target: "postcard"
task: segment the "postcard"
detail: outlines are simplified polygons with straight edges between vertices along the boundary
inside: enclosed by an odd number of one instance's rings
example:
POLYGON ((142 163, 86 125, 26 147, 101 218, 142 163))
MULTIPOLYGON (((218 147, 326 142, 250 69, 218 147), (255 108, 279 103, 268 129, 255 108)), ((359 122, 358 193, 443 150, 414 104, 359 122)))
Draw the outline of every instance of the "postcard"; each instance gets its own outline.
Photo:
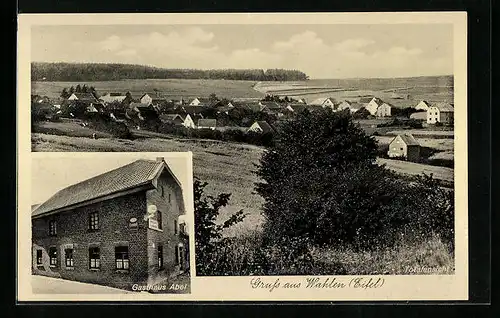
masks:
POLYGON ((17 260, 19 301, 367 301, 468 300, 467 119, 467 17, 465 12, 355 12, 351 13, 99 14, 19 14, 18 43, 18 163, 17 260))

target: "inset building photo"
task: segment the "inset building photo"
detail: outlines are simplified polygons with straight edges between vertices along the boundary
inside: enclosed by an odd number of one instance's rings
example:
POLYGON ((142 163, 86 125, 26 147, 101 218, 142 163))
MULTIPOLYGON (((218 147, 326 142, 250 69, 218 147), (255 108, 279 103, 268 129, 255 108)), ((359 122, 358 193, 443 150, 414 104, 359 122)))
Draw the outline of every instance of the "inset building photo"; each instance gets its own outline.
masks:
POLYGON ((192 215, 187 214, 187 200, 192 200, 192 178, 190 174, 191 157, 181 156, 151 156, 136 153, 131 155, 121 154, 95 154, 91 156, 68 156, 63 154, 59 157, 32 158, 32 197, 34 201, 44 197, 48 197, 32 207, 32 272, 34 276, 33 289, 42 292, 64 293, 82 289, 92 293, 92 284, 132 291, 143 291, 169 293, 189 293, 190 269, 189 246, 189 231, 192 215), (81 282, 86 284, 72 285, 69 281, 81 282), (45 280, 47 276, 58 280, 45 280), (47 284, 54 286, 46 289, 47 284))

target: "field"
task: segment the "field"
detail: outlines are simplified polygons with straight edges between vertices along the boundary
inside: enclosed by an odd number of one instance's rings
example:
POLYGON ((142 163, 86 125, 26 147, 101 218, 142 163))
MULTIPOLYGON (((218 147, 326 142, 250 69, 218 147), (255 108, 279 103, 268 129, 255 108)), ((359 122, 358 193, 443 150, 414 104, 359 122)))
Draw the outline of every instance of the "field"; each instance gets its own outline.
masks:
POLYGON ((175 99, 200 97, 207 96, 214 92, 219 97, 234 98, 259 98, 265 95, 253 89, 255 82, 249 81, 213 80, 161 79, 147 79, 145 80, 131 80, 113 81, 91 82, 32 82, 31 94, 36 94, 53 98, 59 98, 61 91, 65 88, 79 84, 82 85, 94 86, 98 93, 103 94, 107 92, 125 92, 129 91, 132 93, 141 94, 145 92, 152 92, 156 89, 160 91, 165 97, 175 99))
POLYGON ((93 134, 95 134, 97 138, 110 138, 113 136, 105 132, 100 131, 87 127, 83 127, 78 124, 82 121, 74 120, 64 120, 64 119, 60 122, 44 122, 37 124, 36 131, 40 133, 50 134, 55 135, 60 135, 74 137, 92 137, 93 134))
MULTIPOLYGON (((254 184, 258 179, 253 172, 264 150, 259 147, 250 145, 209 140, 177 138, 155 133, 133 132, 137 139, 129 140, 110 138, 102 138, 94 139, 83 137, 74 137, 36 133, 32 134, 32 151, 71 151, 94 152, 159 152, 192 151, 194 159, 194 175, 209 183, 207 190, 208 194, 214 195, 223 192, 232 193, 230 204, 221 214, 221 219, 242 208, 248 215, 244 222, 230 229, 227 235, 239 234, 259 228, 262 223, 263 219, 260 213, 263 202, 262 198, 253 192, 254 184)), ((399 173, 414 175, 414 174, 431 173, 437 178, 449 183, 453 183, 453 169, 447 168, 379 158, 378 162, 399 173)), ((439 147, 444 151, 452 149, 452 144, 447 143, 439 144, 440 140, 430 140, 425 143, 439 147)), ((389 137, 383 137, 380 142, 387 142, 389 137)))
POLYGON ((304 98, 308 103, 315 99, 325 97, 332 97, 338 100, 355 100, 361 97, 368 96, 376 96, 398 107, 402 107, 415 106, 421 100, 434 101, 453 102, 453 77, 449 76, 442 76, 438 77, 423 77, 407 78, 385 79, 346 79, 330 80, 324 79, 312 80, 301 82, 259 82, 254 88, 264 94, 285 95, 297 98, 304 98), (410 96, 406 100, 406 95, 410 96))

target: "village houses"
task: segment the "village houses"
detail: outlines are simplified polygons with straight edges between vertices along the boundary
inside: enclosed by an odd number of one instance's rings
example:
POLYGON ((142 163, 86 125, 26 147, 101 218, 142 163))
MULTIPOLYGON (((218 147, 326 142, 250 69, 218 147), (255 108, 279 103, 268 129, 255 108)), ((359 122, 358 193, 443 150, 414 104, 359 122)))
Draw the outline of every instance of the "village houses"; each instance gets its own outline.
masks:
POLYGON ((372 116, 376 116, 377 112, 377 110, 383 103, 383 102, 380 98, 374 97, 364 97, 366 98, 361 98, 359 102, 360 102, 363 106, 372 116))
POLYGON ((327 98, 320 98, 316 99, 310 103, 308 104, 311 105, 320 106, 324 108, 331 108, 332 110, 336 110, 336 103, 335 99, 329 97, 327 98))
POLYGON ((181 274, 189 270, 188 228, 186 224, 182 185, 162 157, 155 160, 141 159, 81 182, 69 186, 59 191, 32 211, 32 269, 34 274, 128 289, 134 284, 146 285, 155 283, 181 274))
POLYGON ((265 121, 257 121, 251 125, 248 129, 247 132, 253 132, 263 134, 271 133, 274 131, 272 127, 265 121))
POLYGON ((389 145, 388 156, 392 158, 404 158, 408 161, 415 162, 420 162, 420 144, 416 140, 411 134, 400 134, 391 141, 389 145))
POLYGON ((207 105, 211 102, 209 98, 197 97, 190 101, 188 105, 190 106, 207 105))
POLYGON ((430 105, 431 104, 424 100, 423 100, 419 102, 415 107, 416 110, 420 110, 427 111, 429 109, 430 105))
POLYGON ((72 93, 67 99, 69 101, 75 101, 77 100, 81 102, 90 103, 97 103, 99 102, 95 95, 92 93, 80 93, 74 92, 76 93, 72 93))
POLYGON ((184 116, 181 115, 181 117, 183 120, 183 121, 182 125, 187 128, 192 128, 192 129, 196 128, 195 122, 194 121, 190 114, 187 114, 184 116))
POLYGON ((125 94, 119 93, 108 93, 104 95, 100 97, 99 96, 99 100, 103 102, 104 104, 115 103, 123 103, 127 97, 125 94))
POLYGON ((343 100, 338 106, 338 111, 341 111, 347 109, 352 113, 354 113, 359 110, 362 106, 362 105, 356 102, 349 101, 347 100, 343 100))
POLYGON ((379 117, 389 117, 391 116, 391 112, 392 106, 385 102, 377 108, 376 112, 376 116, 379 117))
POLYGON ((198 121, 197 128, 200 129, 208 129, 215 130, 216 126, 216 119, 199 119, 198 121))
POLYGON ((454 120, 454 108, 451 104, 440 102, 441 103, 432 104, 427 111, 427 123, 430 124, 442 123, 443 124, 453 124, 454 120))

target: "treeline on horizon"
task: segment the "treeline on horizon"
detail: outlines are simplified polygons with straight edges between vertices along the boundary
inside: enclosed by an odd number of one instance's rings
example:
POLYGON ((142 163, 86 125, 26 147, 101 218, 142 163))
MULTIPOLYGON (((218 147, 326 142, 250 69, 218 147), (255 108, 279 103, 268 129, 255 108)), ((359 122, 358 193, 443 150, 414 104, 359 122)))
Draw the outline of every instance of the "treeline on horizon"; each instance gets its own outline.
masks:
POLYGON ((304 73, 297 70, 275 69, 215 69, 211 70, 191 69, 167 69, 141 65, 123 64, 101 63, 56 63, 34 62, 31 65, 31 77, 33 81, 72 81, 76 82, 83 81, 109 81, 129 79, 213 79, 236 80, 267 81, 300 81, 307 80, 310 78, 304 73))

